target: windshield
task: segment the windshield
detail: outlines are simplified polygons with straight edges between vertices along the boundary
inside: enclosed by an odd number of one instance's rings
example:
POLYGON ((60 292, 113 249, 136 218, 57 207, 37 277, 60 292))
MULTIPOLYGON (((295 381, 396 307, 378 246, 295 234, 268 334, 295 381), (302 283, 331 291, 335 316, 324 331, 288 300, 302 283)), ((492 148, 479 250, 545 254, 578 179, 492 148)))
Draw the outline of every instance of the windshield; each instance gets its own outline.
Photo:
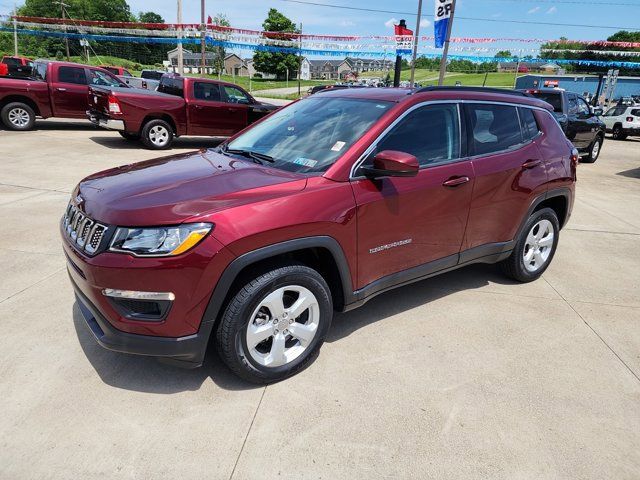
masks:
POLYGON ((562 97, 560 92, 535 92, 531 95, 542 100, 552 105, 555 113, 562 113, 562 97))
POLYGON ((393 106, 392 102, 364 99, 311 97, 278 111, 225 146, 223 150, 231 153, 241 151, 257 153, 258 155, 271 157, 270 165, 284 170, 304 173, 325 171, 350 147, 386 112, 393 106))

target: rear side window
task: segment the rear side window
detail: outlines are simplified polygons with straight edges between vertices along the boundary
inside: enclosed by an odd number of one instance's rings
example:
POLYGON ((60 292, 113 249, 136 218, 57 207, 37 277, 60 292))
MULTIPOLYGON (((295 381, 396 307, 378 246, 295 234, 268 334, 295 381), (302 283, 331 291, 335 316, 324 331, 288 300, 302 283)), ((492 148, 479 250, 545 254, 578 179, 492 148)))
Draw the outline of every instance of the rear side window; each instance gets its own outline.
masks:
POLYGON ((634 109, 630 111, 630 113, 631 115, 640 117, 640 109, 634 109))
POLYGON ((14 66, 17 65, 21 65, 21 63, 19 59, 8 57, 10 58, 5 58, 3 61, 5 64, 14 66))
POLYGON ((562 97, 560 92, 545 92, 540 91, 532 93, 533 96, 542 100, 552 105, 555 113, 562 113, 562 97))
POLYGON ((516 107, 506 105, 488 104, 468 104, 468 110, 469 122, 470 126, 471 144, 473 155, 485 155, 510 149, 523 143, 519 119, 517 114, 516 107))
POLYGON ((217 102, 221 101, 220 91, 217 84, 202 82, 194 82, 194 98, 200 100, 208 101, 217 102))
POLYGON ((164 73, 152 71, 143 71, 141 74, 141 78, 148 79, 159 80, 162 78, 163 74, 164 73))
POLYGON ((169 77, 165 76, 161 78, 160 84, 157 89, 159 92, 177 96, 184 97, 184 82, 183 78, 177 77, 169 77))
POLYGON ((539 132, 539 128, 536 121, 533 111, 529 108, 518 108, 518 110, 522 132, 523 139, 526 141, 535 138, 539 132))
POLYGON ((58 73, 60 82, 65 83, 87 85, 87 80, 85 71, 83 68, 71 67, 66 67, 64 66, 59 68, 58 73))
POLYGON ((458 110, 456 105, 443 104, 421 107, 409 113, 378 143, 370 159, 378 153, 385 150, 395 150, 412 154, 417 158, 421 166, 437 165, 450 162, 460 157, 460 140, 458 110))

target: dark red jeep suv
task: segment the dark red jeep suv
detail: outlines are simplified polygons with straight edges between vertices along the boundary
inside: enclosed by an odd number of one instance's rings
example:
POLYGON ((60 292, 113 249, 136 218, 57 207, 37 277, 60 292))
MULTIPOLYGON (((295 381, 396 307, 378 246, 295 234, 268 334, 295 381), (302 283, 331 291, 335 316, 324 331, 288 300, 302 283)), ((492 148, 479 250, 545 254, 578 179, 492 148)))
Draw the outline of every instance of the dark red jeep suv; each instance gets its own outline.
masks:
POLYGON ((63 243, 80 310, 101 346, 112 350, 160 357, 189 367, 202 365, 210 339, 224 362, 243 379, 264 383, 280 380, 301 370, 314 358, 330 328, 333 312, 353 309, 381 292, 473 263, 500 263, 508 276, 524 283, 538 278, 552 262, 561 227, 567 222, 573 205, 577 152, 565 137, 548 104, 523 93, 458 87, 416 89, 344 89, 313 96, 271 114, 216 148, 111 169, 83 179, 77 187, 60 224, 63 243))

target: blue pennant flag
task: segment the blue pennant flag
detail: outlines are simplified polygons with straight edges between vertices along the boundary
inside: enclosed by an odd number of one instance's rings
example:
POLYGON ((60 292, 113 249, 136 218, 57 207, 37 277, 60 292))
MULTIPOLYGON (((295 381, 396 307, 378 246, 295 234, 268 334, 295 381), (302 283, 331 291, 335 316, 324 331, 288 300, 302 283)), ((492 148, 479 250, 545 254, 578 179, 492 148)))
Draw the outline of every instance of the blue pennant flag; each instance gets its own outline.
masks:
POLYGON ((435 15, 434 25, 435 47, 438 48, 442 48, 445 42, 447 30, 453 6, 453 0, 435 0, 435 15))

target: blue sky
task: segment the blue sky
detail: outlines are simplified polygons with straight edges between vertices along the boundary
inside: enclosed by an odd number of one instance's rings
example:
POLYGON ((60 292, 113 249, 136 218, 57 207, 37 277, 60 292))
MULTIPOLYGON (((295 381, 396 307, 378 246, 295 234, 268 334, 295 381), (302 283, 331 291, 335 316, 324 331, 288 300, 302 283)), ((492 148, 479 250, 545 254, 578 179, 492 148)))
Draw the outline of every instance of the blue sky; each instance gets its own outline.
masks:
MULTIPOLYGON (((622 0, 609 2, 629 4, 604 6, 594 0, 576 1, 572 3, 562 3, 546 0, 458 0, 456 14, 462 17, 477 17, 498 20, 526 20, 546 22, 619 26, 640 29, 640 0, 622 0)), ((208 14, 225 13, 229 18, 233 26, 259 29, 270 7, 276 7, 297 23, 302 22, 305 30, 310 33, 365 34, 393 34, 387 22, 393 18, 403 18, 400 14, 361 12, 298 4, 277 0, 207 0, 208 14)), ((484 36, 488 37, 505 36, 523 38, 556 38, 563 36, 579 39, 603 39, 617 30, 603 28, 565 27, 476 21, 457 19, 453 34, 457 36, 484 36)), ((319 0, 320 3, 330 3, 368 8, 411 12, 417 10, 417 0, 396 0, 392 2, 385 0, 319 0)), ((134 12, 151 9, 157 11, 168 21, 175 21, 176 16, 175 1, 128 0, 134 12)), ((185 22, 199 22, 200 0, 183 0, 183 14, 185 22)), ((423 13, 433 14, 433 0, 424 0, 423 13)), ((408 25, 415 26, 415 16, 406 16, 408 25)), ((424 21, 431 23, 432 17, 425 16, 424 21)), ((430 33, 433 29, 430 25, 424 29, 430 33)))

